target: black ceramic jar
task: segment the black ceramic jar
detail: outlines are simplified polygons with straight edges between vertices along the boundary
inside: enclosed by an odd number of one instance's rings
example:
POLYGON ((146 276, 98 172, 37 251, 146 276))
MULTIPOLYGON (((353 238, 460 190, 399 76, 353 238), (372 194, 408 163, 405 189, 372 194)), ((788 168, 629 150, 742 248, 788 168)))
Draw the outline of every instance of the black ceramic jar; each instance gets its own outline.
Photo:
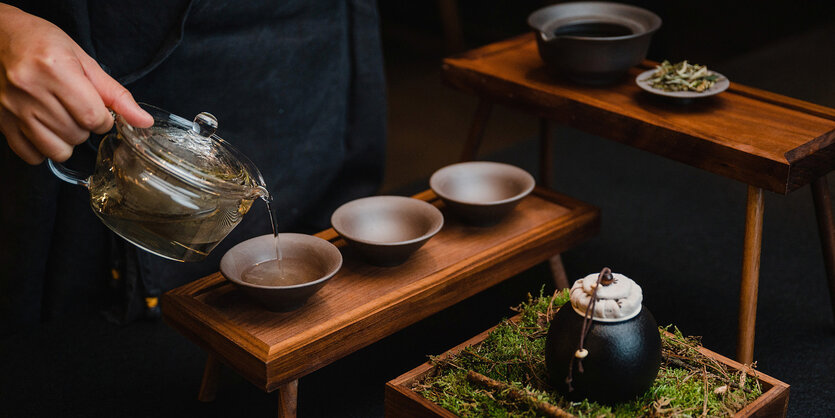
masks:
POLYGON ((588 399, 592 401, 609 404, 631 400, 651 387, 658 373, 661 357, 661 344, 659 331, 654 316, 641 304, 642 294, 640 287, 627 277, 619 274, 610 275, 611 281, 608 286, 598 281, 599 274, 592 274, 574 283, 571 292, 572 302, 563 306, 552 319, 546 341, 545 357, 551 385, 571 400, 588 399), (586 310, 592 299, 592 295, 596 297, 592 313, 586 314, 586 310), (587 329, 581 347, 580 340, 584 330, 584 321, 587 329), (594 287, 600 287, 596 293, 594 287))

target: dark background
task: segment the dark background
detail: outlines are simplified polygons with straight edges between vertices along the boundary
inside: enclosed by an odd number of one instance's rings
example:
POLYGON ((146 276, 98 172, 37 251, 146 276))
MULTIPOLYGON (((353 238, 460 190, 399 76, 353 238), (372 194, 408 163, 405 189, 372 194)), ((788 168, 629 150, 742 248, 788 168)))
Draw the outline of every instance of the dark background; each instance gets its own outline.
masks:
MULTIPOLYGON (((624 3, 646 8, 658 14, 663 20, 662 28, 655 34, 649 54, 649 58, 678 60, 686 58, 696 62, 717 62, 728 59, 780 39, 832 21, 835 6, 827 0, 797 1, 730 1, 709 0, 696 2, 676 1, 628 1, 624 3)), ((526 20, 528 15, 539 8, 558 2, 536 1, 495 1, 459 0, 457 9, 467 46, 473 47, 496 41, 528 31, 526 20)), ((396 34, 410 31, 415 40, 422 35, 422 52, 443 52, 441 35, 443 27, 439 18, 439 8, 428 2, 409 2, 383 1, 378 6, 383 19, 383 33, 395 42, 396 34)))
MULTIPOLYGON (((599 236, 562 255, 570 278, 577 279, 606 265, 635 279, 644 289, 645 304, 661 324, 676 323, 685 333, 703 336, 706 347, 733 358, 735 350, 737 305, 745 205, 745 185, 571 129, 560 128, 554 154, 556 189, 602 208, 603 226, 599 236)), ((142 321, 126 326, 111 325, 98 315, 59 319, 0 340, 0 416, 186 416, 275 415, 276 395, 263 393, 230 371, 225 371, 217 400, 207 405, 195 400, 206 354, 162 322, 142 321)), ((700 2, 658 1, 634 3, 655 11, 665 22, 655 37, 648 57, 705 63, 737 81, 835 108, 835 62, 833 5, 829 1, 791 2, 700 2)), ((767 192, 755 358, 761 371, 792 385, 789 416, 835 416, 835 338, 809 187, 784 197, 767 192)), ((452 51, 439 19, 438 2, 387 2, 380 3, 389 93, 389 157, 384 192, 407 194, 427 188, 426 178, 434 170, 455 160, 475 106, 475 100, 440 86, 440 58, 452 51)), ((553 291, 547 268, 540 266, 299 380, 299 416, 382 416, 384 383, 512 314, 507 308, 520 302, 528 292, 553 291)), ((456 5, 465 46, 474 47, 526 32, 525 17, 544 3, 465 0, 456 5)), ((506 109, 495 110, 481 158, 510 162, 536 173, 535 119, 506 109)))

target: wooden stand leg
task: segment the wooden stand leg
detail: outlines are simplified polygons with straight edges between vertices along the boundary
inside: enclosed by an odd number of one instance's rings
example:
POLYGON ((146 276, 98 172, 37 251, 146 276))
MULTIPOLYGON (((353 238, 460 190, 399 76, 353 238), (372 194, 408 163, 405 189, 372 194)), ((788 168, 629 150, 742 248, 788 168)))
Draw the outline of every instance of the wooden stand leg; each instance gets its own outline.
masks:
POLYGON ((831 305, 833 312, 833 318, 835 318, 835 222, 833 222, 833 218, 829 188, 827 178, 824 176, 815 180, 811 185, 818 226, 819 234, 827 277, 831 305))
POLYGON ((544 118, 540 118, 539 155, 539 184, 547 188, 551 188, 552 176, 553 175, 552 168, 552 153, 551 130, 550 122, 544 118))
MULTIPOLYGON (((544 187, 551 188, 553 172, 552 153, 551 122, 545 118, 540 118, 539 145, 539 178, 538 183, 544 187)), ((557 289, 561 289, 570 288, 570 284, 562 262, 561 254, 553 255, 549 260, 549 265, 554 283, 557 289)))
POLYGON ((763 213, 764 209, 762 189, 749 186, 748 191, 745 234, 739 309, 739 323, 737 353, 737 360, 744 364, 751 364, 753 360, 755 325, 762 236, 763 213))
POLYGON ((551 257, 548 261, 554 283, 557 289, 561 289, 570 288, 570 284, 562 262, 561 256, 562 255, 558 254, 551 257))
POLYGON ((450 54, 460 52, 465 49, 465 42, 461 22, 458 11, 459 9, 458 0, 437 0, 437 3, 443 28, 446 53, 450 54))
POLYGON ((477 109, 473 119, 468 137, 461 155, 461 161, 468 161, 472 160, 476 157, 483 138, 484 132, 492 107, 492 102, 482 98, 479 100, 477 109))
POLYGON ((198 400, 204 402, 210 402, 214 400, 217 392, 221 364, 214 355, 209 354, 207 358, 201 383, 198 395, 198 400))
POLYGON ((294 380, 278 388, 278 418, 295 418, 297 414, 298 380, 294 380))

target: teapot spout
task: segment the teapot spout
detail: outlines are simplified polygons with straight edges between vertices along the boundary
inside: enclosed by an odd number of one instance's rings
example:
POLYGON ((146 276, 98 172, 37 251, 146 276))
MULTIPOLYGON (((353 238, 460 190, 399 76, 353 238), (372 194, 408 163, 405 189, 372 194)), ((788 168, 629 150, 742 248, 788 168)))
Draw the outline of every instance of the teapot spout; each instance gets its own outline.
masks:
POLYGON ((272 195, 269 192, 266 187, 262 185, 257 185, 253 190, 253 197, 257 197, 267 202, 271 202, 273 199, 272 195))

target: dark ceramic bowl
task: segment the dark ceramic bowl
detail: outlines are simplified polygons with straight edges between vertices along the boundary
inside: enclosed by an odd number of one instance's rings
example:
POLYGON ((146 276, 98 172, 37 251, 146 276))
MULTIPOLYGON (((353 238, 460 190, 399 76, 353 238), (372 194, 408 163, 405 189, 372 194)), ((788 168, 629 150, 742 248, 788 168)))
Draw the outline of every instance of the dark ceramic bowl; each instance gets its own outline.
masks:
POLYGON ((528 24, 536 33, 537 44, 540 56, 552 71, 579 83, 590 84, 604 84, 617 81, 632 67, 640 63, 645 59, 653 33, 661 27, 661 18, 646 9, 624 4, 607 2, 570 2, 545 7, 534 12, 528 18, 528 24))
POLYGON ((375 196, 355 200, 347 203, 338 208, 331 217, 332 226, 345 240, 351 248, 372 264, 384 266, 394 266, 404 262, 442 228, 444 220, 440 211, 432 205, 421 200, 398 196, 375 196))
POLYGON ((470 225, 486 226, 496 224, 508 214, 520 201, 532 191, 535 185, 535 179, 523 169, 507 164, 481 161, 454 164, 443 168, 435 172, 430 179, 430 187, 445 203, 448 208, 459 218, 470 225))
POLYGON ((270 311, 290 311, 300 307, 332 277, 336 274, 342 264, 342 256, 339 250, 331 243, 315 236, 291 233, 280 233, 279 238, 284 274, 283 278, 274 276, 263 279, 255 279, 251 273, 253 266, 276 259, 275 237, 271 234, 261 236, 244 241, 231 248, 222 258, 220 264, 220 271, 226 278, 237 285, 243 292, 270 311))

